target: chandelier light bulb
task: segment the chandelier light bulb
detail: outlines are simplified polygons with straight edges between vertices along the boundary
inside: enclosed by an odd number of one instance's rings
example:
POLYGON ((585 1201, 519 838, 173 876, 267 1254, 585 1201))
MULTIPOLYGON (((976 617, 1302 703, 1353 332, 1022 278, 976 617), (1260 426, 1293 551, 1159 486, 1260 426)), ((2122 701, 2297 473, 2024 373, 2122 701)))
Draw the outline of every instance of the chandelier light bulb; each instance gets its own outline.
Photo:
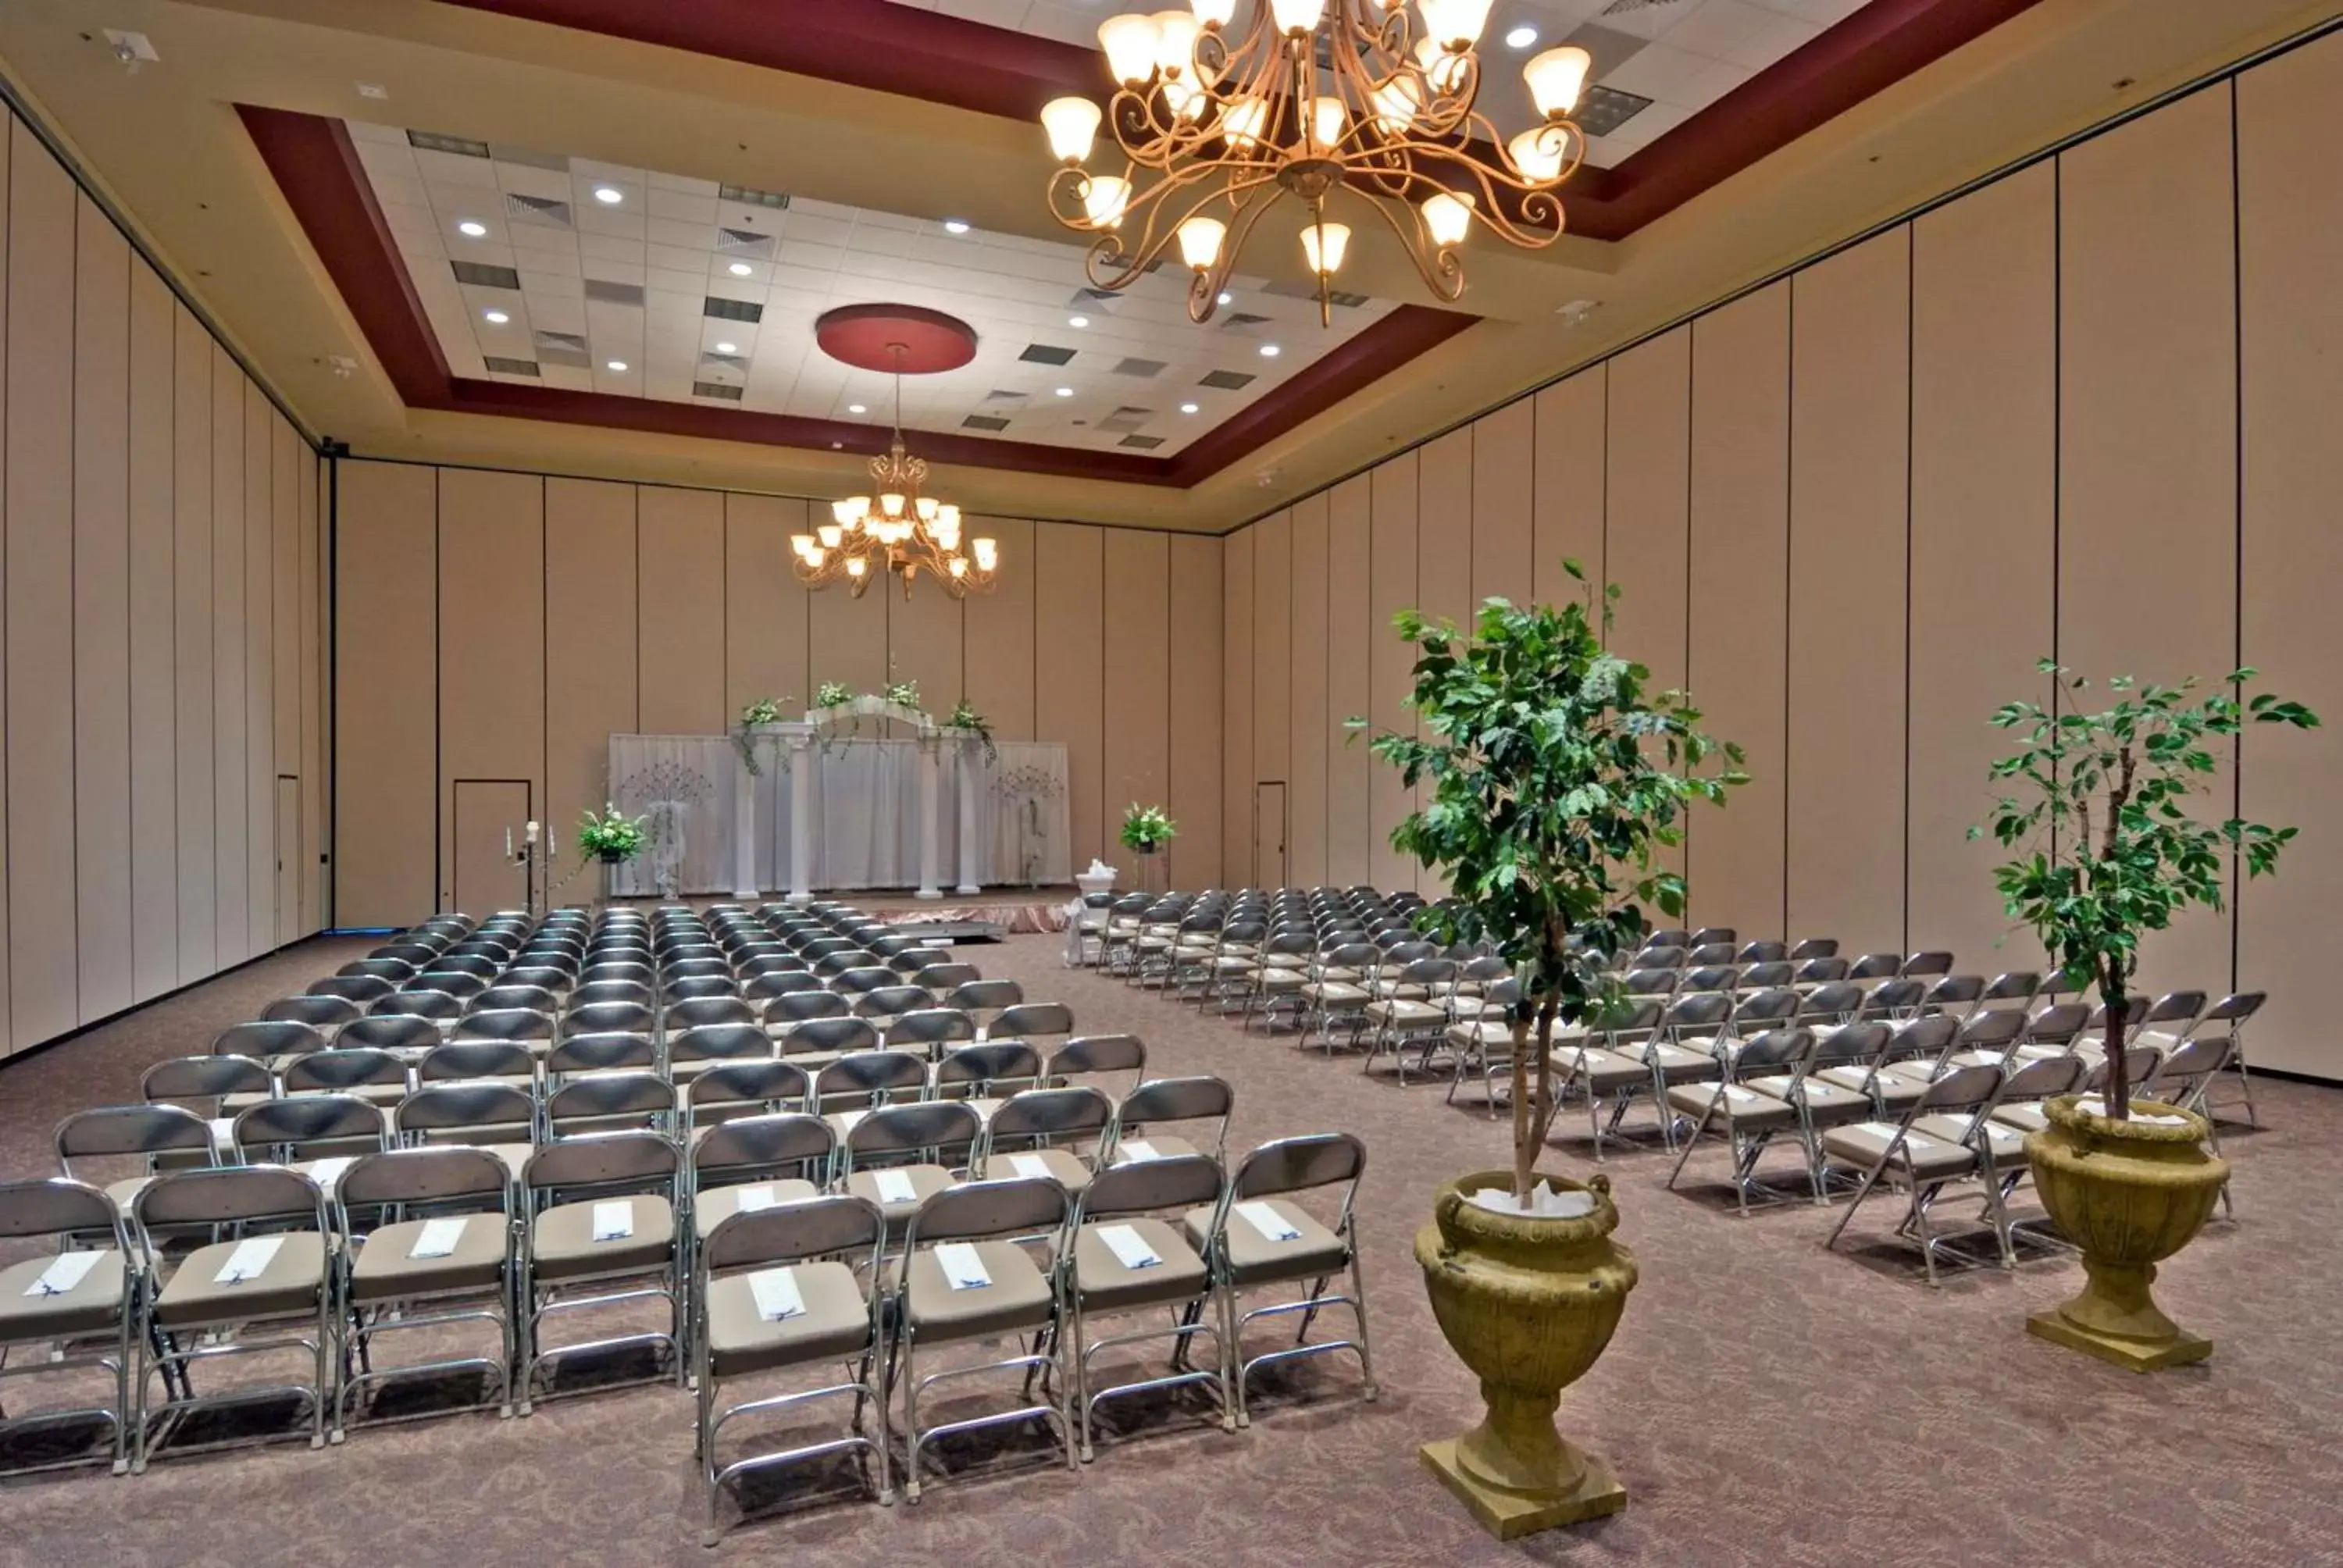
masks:
POLYGON ((1432 94, 1436 96, 1451 95, 1460 91, 1464 84, 1466 72, 1464 55, 1451 52, 1429 36, 1416 43, 1414 53, 1432 94))
POLYGON ((1569 115, 1576 108, 1593 62, 1588 51, 1574 45, 1563 45, 1540 53, 1523 66, 1523 77, 1537 110, 1550 119, 1569 115))
POLYGON ((1507 144, 1514 164, 1525 177, 1537 184, 1546 184, 1559 178, 1565 162, 1569 145, 1569 134, 1559 126, 1547 125, 1523 131, 1507 144))
POLYGON ((1082 196, 1086 214, 1091 226, 1097 228, 1112 229, 1120 226, 1131 193, 1131 182, 1122 176, 1091 176, 1084 183, 1082 196))
POLYGON ((1493 0, 1417 0, 1417 6, 1423 20, 1424 36, 1446 47, 1451 54, 1462 54, 1473 46, 1484 26, 1493 0))
POLYGON ((931 498, 922 496, 917 498, 915 505, 915 510, 918 517, 922 522, 930 522, 935 518, 939 510, 939 503, 931 498))
POLYGON ((1200 27, 1216 29, 1227 26, 1232 21, 1236 8, 1236 0, 1192 0, 1192 10, 1200 27))
POLYGON ((989 572, 995 568, 998 558, 996 540, 990 538, 978 537, 972 542, 973 555, 978 569, 989 572))
POLYGON ((1422 107, 1423 95, 1416 77, 1402 73, 1373 94, 1373 122, 1378 132, 1387 137, 1396 138, 1405 134, 1422 107))
POLYGON ((1347 111, 1341 98, 1333 96, 1321 96, 1312 100, 1311 113, 1312 137, 1318 149, 1334 149, 1342 143, 1347 121, 1347 111))
POLYGON ((1322 276, 1331 276, 1342 266, 1351 232, 1347 226, 1340 223, 1316 222, 1304 226, 1301 237, 1307 262, 1312 271, 1322 276))
POLYGON ((1185 218, 1179 226, 1177 236, 1182 257, 1187 266, 1199 272, 1207 271, 1217 264, 1227 226, 1221 220, 1200 215, 1185 218))
POLYGON ((842 543, 845 528, 838 523, 820 525, 817 530, 820 545, 825 548, 836 548, 842 543))
POLYGON ((881 512, 886 518, 892 519, 900 516, 906 498, 901 493, 888 492, 880 494, 878 498, 881 512))
POLYGON ((1421 211, 1428 232, 1434 244, 1444 250, 1463 244, 1469 232, 1474 201, 1468 193, 1442 192, 1426 198, 1421 205, 1421 211))
POLYGON ((1040 114, 1054 156, 1069 166, 1080 165, 1090 156, 1102 115, 1098 106, 1087 98, 1070 96, 1051 100, 1040 114))
POLYGON ((854 557, 846 562, 845 568, 849 576, 858 579, 865 575, 866 562, 861 557, 854 557))
POLYGON ((1155 14, 1153 19, 1157 31, 1155 45, 1155 65, 1166 77, 1187 74, 1192 65, 1195 45, 1201 29, 1198 20, 1191 10, 1167 10, 1155 14))
POLYGON ((944 503, 938 508, 937 520, 940 525, 955 530, 960 527, 961 517, 960 508, 956 503, 944 503))
POLYGON ((1290 38, 1304 37, 1316 30, 1323 9, 1324 0, 1268 0, 1277 27, 1290 38))
POLYGON ((819 569, 823 566, 827 558, 827 553, 823 548, 816 548, 805 552, 804 558, 809 568, 819 569))
POLYGON ((968 561, 963 558, 954 556, 949 563, 950 575, 956 579, 964 578, 968 569, 968 561))
POLYGON ((1232 147, 1248 152, 1259 145, 1267 123, 1268 106, 1264 100, 1251 96, 1239 96, 1229 103, 1222 116, 1222 133, 1232 147))
POLYGON ((815 548, 815 537, 808 534, 796 534, 789 537, 792 552, 802 558, 815 548))
POLYGON ((1155 16, 1133 13, 1111 17, 1100 25, 1097 35, 1113 76, 1126 86, 1138 87, 1146 84, 1156 69, 1159 26, 1155 16))
POLYGON ((1212 107, 1212 100, 1208 90, 1187 75, 1164 82, 1162 89, 1166 104, 1177 119, 1182 122, 1192 122, 1203 117, 1212 107))

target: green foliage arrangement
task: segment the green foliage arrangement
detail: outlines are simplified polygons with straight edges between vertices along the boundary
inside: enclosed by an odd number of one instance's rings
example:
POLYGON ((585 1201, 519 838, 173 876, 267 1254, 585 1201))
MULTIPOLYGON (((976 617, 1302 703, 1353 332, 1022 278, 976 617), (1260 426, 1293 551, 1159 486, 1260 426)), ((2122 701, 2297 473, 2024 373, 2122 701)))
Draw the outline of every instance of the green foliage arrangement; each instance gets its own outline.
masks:
POLYGON ((758 699, 745 707, 741 714, 740 722, 745 727, 750 727, 775 724, 782 721, 782 709, 779 699, 771 697, 758 699))
POLYGON ((1141 806, 1134 801, 1128 809, 1121 823, 1119 836, 1121 843, 1140 855, 1158 853, 1176 834, 1176 826, 1161 806, 1141 806))
POLYGON ((577 837, 580 854, 609 863, 620 863, 636 858, 646 845, 645 818, 628 819, 613 803, 608 803, 599 814, 589 809, 583 813, 577 837))
POLYGON ((1513 966, 1522 990, 1512 1023, 1513 1194, 1526 1205, 1556 1105, 1552 1054, 1555 1026, 1585 1023, 1623 1000, 1608 960, 1641 942, 1647 907, 1681 918, 1686 896, 1682 878, 1656 862, 1654 849, 1683 839, 1682 818, 1692 801, 1724 802, 1727 789, 1746 780, 1738 747, 1715 741, 1699 729, 1702 714, 1679 689, 1647 695, 1648 669, 1604 648, 1619 588, 1606 586, 1599 600, 1577 561, 1564 562, 1569 577, 1585 586, 1580 599, 1557 608, 1486 599, 1469 635, 1409 609, 1393 618, 1400 636, 1418 649, 1408 701, 1422 735, 1375 734, 1373 752, 1401 769, 1408 788, 1428 779, 1430 798, 1391 833, 1392 845, 1444 876, 1454 899, 1425 908, 1418 921, 1447 941, 1488 942, 1513 966))
POLYGON ((880 694, 883 701, 916 711, 923 711, 917 680, 890 681, 884 686, 880 694))
POLYGON ((1969 828, 1971 840, 1986 835, 2020 854, 1994 872, 2007 914, 2032 929, 2072 985, 2094 989, 2107 1010, 2107 1115, 2127 1121, 2131 1106, 2122 1055, 2142 933, 2164 929, 2190 906, 2222 907, 2228 858, 2238 856, 2248 878, 2269 874, 2297 830, 2230 819, 2203 821, 2187 806, 2217 771, 2216 744, 2237 736, 2248 722, 2314 729, 2321 720, 2305 706, 2264 693, 2241 705, 2237 694, 2258 672, 2241 668, 2222 679, 2226 689, 2199 696, 2197 677, 2167 687, 2117 676, 2105 682, 2114 704, 2099 712, 2079 711, 2092 683, 2050 658, 2036 667, 2056 685, 2053 708, 2016 701, 1995 710, 1992 725, 2023 732, 2024 749, 1993 763, 1989 777, 2016 792, 1998 798, 1987 823, 1969 828))
POLYGON ((823 681, 817 689, 814 703, 816 709, 829 709, 845 706, 852 702, 853 695, 844 683, 837 681, 823 681))
POLYGON ((977 735, 985 753, 988 763, 998 762, 998 751, 987 719, 963 696, 956 704, 945 722, 945 728, 970 731, 977 735))

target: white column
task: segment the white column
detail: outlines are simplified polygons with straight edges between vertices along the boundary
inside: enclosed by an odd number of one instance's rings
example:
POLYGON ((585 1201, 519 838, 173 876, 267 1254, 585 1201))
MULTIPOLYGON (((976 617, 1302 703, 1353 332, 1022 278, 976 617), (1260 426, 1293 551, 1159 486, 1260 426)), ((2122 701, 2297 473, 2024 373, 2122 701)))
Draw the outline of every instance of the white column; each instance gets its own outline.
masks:
POLYGON ((788 762, 790 771, 791 817, 789 871, 790 900, 800 903, 811 901, 813 785, 814 757, 809 731, 797 730, 787 735, 788 762))
POLYGON ((737 753, 733 834, 734 860, 734 898, 746 901, 754 900, 760 896, 757 874, 756 790, 757 776, 749 765, 759 739, 757 729, 743 728, 737 753))
POLYGON ((913 896, 921 900, 940 900, 940 820, 939 739, 930 730, 918 739, 920 803, 920 883, 913 896))
POLYGON ((980 759, 981 742, 970 735, 960 738, 957 775, 959 881, 954 892, 963 897, 980 892, 979 866, 977 792, 980 780, 980 759))

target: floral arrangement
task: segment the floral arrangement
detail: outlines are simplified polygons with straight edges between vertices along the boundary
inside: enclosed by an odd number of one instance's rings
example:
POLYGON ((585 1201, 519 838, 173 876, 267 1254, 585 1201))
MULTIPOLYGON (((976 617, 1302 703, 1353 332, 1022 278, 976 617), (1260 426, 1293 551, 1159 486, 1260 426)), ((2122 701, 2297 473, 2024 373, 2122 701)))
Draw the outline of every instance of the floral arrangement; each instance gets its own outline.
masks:
POLYGON ((884 686, 880 694, 883 701, 916 711, 921 710, 921 701, 917 680, 890 681, 884 686))
POLYGON ((1128 809, 1121 827, 1120 842, 1142 856, 1160 851, 1176 833, 1176 826, 1161 806, 1141 806, 1134 802, 1128 809))
POLYGON ((853 695, 844 683, 837 681, 823 681, 817 688, 814 705, 818 709, 829 709, 847 706, 852 702, 853 695))
POLYGON ((620 863, 633 859, 641 852, 647 843, 646 818, 628 819, 612 803, 608 802, 600 814, 589 809, 584 812, 577 837, 580 855, 592 857, 608 863, 620 863))
POLYGON ((988 720, 963 696, 954 707, 946 721, 945 728, 973 732, 977 735, 985 753, 988 763, 998 763, 998 753, 988 720))
POLYGON ((782 711, 779 699, 768 697, 757 699, 745 707, 741 714, 741 725, 750 727, 775 724, 782 721, 782 711))

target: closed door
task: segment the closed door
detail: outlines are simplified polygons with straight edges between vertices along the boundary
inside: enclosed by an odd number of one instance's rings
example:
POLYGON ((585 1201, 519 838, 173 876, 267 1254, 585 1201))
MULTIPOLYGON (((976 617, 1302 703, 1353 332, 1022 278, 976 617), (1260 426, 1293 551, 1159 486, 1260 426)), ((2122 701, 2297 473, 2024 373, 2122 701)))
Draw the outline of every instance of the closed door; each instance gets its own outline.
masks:
POLYGON ((279 947, 297 940, 302 933, 300 902, 301 872, 300 857, 301 831, 299 779, 293 775, 278 775, 276 779, 275 802, 276 866, 276 942, 279 947))
POLYGON ((484 918, 496 910, 525 908, 528 901, 525 869, 508 855, 508 841, 518 849, 532 811, 528 780, 456 779, 452 815, 452 886, 445 890, 444 908, 484 918))
POLYGON ((1253 862, 1256 885, 1272 888, 1283 886, 1286 873, 1286 787, 1283 781, 1266 781, 1256 784, 1253 839, 1253 862))

